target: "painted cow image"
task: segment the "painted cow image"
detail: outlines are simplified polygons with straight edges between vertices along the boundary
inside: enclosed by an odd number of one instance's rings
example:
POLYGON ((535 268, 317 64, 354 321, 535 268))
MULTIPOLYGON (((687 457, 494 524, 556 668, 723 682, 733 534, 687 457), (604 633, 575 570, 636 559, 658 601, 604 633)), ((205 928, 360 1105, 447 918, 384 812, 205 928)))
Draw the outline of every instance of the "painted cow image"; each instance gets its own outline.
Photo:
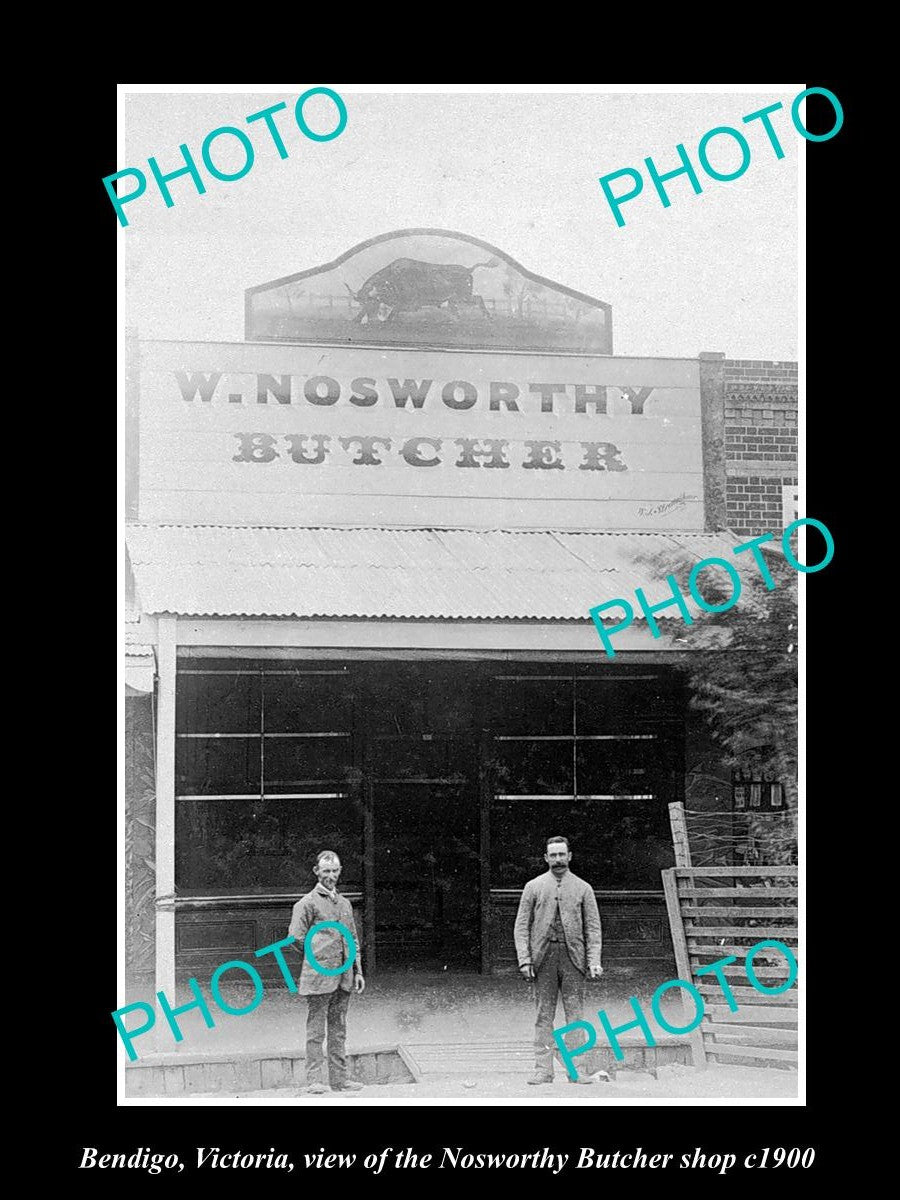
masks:
POLYGON ((481 296, 474 293, 473 274, 475 270, 498 266, 496 257, 469 267, 453 264, 437 264, 400 257, 375 273, 355 293, 345 284, 352 297, 362 307, 353 319, 357 323, 393 320, 403 312, 412 312, 426 307, 447 308, 455 317, 459 316, 459 306, 475 306, 486 316, 490 316, 481 296))

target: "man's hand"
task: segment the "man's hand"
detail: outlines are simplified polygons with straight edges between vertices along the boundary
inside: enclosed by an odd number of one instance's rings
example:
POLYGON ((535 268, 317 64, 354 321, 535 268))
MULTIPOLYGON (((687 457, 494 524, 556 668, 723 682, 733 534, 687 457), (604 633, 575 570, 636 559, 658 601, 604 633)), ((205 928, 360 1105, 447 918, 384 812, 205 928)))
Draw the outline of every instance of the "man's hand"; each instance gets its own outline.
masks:
POLYGON ((365 981, 363 976, 361 973, 357 973, 354 978, 354 991, 361 994, 365 988, 365 981))
POLYGON ((520 972, 526 980, 530 980, 534 979, 534 969, 531 963, 523 964, 520 968, 520 972))
POLYGON ((600 964, 590 967, 590 978, 597 979, 601 977, 603 973, 603 968, 600 964))

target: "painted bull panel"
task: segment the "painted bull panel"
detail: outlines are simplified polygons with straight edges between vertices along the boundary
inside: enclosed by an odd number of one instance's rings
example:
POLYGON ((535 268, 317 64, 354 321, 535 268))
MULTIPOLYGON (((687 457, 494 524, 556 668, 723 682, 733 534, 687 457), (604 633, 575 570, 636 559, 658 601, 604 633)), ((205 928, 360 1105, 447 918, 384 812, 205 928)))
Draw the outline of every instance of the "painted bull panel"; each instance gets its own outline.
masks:
POLYGON ((371 345, 376 344, 445 346, 449 348, 551 350, 608 354, 612 352, 611 310, 608 304, 527 271, 502 251, 478 239, 438 230, 407 230, 378 237, 356 247, 333 262, 248 289, 246 297, 246 335, 248 340, 371 345))

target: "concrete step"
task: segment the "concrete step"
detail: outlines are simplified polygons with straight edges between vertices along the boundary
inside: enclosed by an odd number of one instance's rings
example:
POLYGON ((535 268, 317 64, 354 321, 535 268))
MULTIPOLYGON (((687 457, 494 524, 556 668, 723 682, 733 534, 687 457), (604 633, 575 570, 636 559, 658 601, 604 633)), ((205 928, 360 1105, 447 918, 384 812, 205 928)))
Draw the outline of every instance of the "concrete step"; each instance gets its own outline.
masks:
MULTIPOLYGON (((149 1055, 126 1067, 126 1096, 170 1096, 216 1094, 245 1094, 267 1089, 301 1088, 305 1083, 305 1062, 301 1052, 266 1052, 244 1053, 238 1051, 215 1054, 174 1053, 149 1055)), ((527 1075, 533 1067, 533 1045, 525 1040, 481 1040, 462 1042, 437 1042, 374 1046, 349 1051, 351 1076, 367 1084, 415 1084, 424 1079, 476 1079, 527 1075)), ((690 1046, 686 1038, 673 1038, 654 1047, 623 1043, 624 1060, 616 1060, 609 1046, 598 1046, 591 1052, 590 1070, 604 1069, 611 1074, 624 1068, 654 1071, 661 1065, 690 1062, 690 1046)))
POLYGON ((427 1074, 517 1073, 527 1070, 533 1061, 533 1048, 525 1043, 484 1043, 477 1042, 461 1044, 453 1043, 407 1045, 405 1049, 415 1063, 427 1074))
MULTIPOLYGON (((224 1093, 233 1094, 249 1093, 268 1088, 300 1088, 306 1084, 305 1059, 301 1052, 242 1052, 234 1051, 217 1054, 174 1053, 149 1055, 125 1067, 125 1095, 130 1096, 174 1096, 224 1093)), ((351 1076, 366 1084, 417 1083, 419 1073, 401 1046, 380 1045, 347 1052, 351 1076)))

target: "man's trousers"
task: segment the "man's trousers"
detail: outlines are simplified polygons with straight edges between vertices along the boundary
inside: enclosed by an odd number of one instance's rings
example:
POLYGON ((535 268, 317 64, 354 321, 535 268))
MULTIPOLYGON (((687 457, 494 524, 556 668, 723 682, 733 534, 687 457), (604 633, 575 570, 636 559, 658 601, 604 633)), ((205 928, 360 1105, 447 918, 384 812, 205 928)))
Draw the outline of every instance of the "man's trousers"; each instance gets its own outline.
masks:
MULTIPOLYGON (((558 996, 561 992, 566 1024, 582 1019, 585 995, 585 978, 571 961, 564 942, 555 942, 550 944, 534 980, 534 993, 536 1005, 535 1044, 535 1067, 538 1072, 553 1074, 553 1056, 560 1053, 553 1035, 558 996)), ((589 1051, 582 1060, 587 1068, 592 1057, 589 1051)), ((581 1041, 571 1033, 567 1038, 572 1038, 575 1045, 581 1041)))
POLYGON ((306 1073, 307 1083, 324 1083, 324 1070, 325 1060, 323 1048, 327 1027, 327 1043, 329 1083, 333 1087, 340 1087, 347 1079, 347 1062, 345 1050, 347 1014, 351 992, 339 987, 329 993, 313 994, 306 997, 308 1005, 306 1028, 306 1073))

